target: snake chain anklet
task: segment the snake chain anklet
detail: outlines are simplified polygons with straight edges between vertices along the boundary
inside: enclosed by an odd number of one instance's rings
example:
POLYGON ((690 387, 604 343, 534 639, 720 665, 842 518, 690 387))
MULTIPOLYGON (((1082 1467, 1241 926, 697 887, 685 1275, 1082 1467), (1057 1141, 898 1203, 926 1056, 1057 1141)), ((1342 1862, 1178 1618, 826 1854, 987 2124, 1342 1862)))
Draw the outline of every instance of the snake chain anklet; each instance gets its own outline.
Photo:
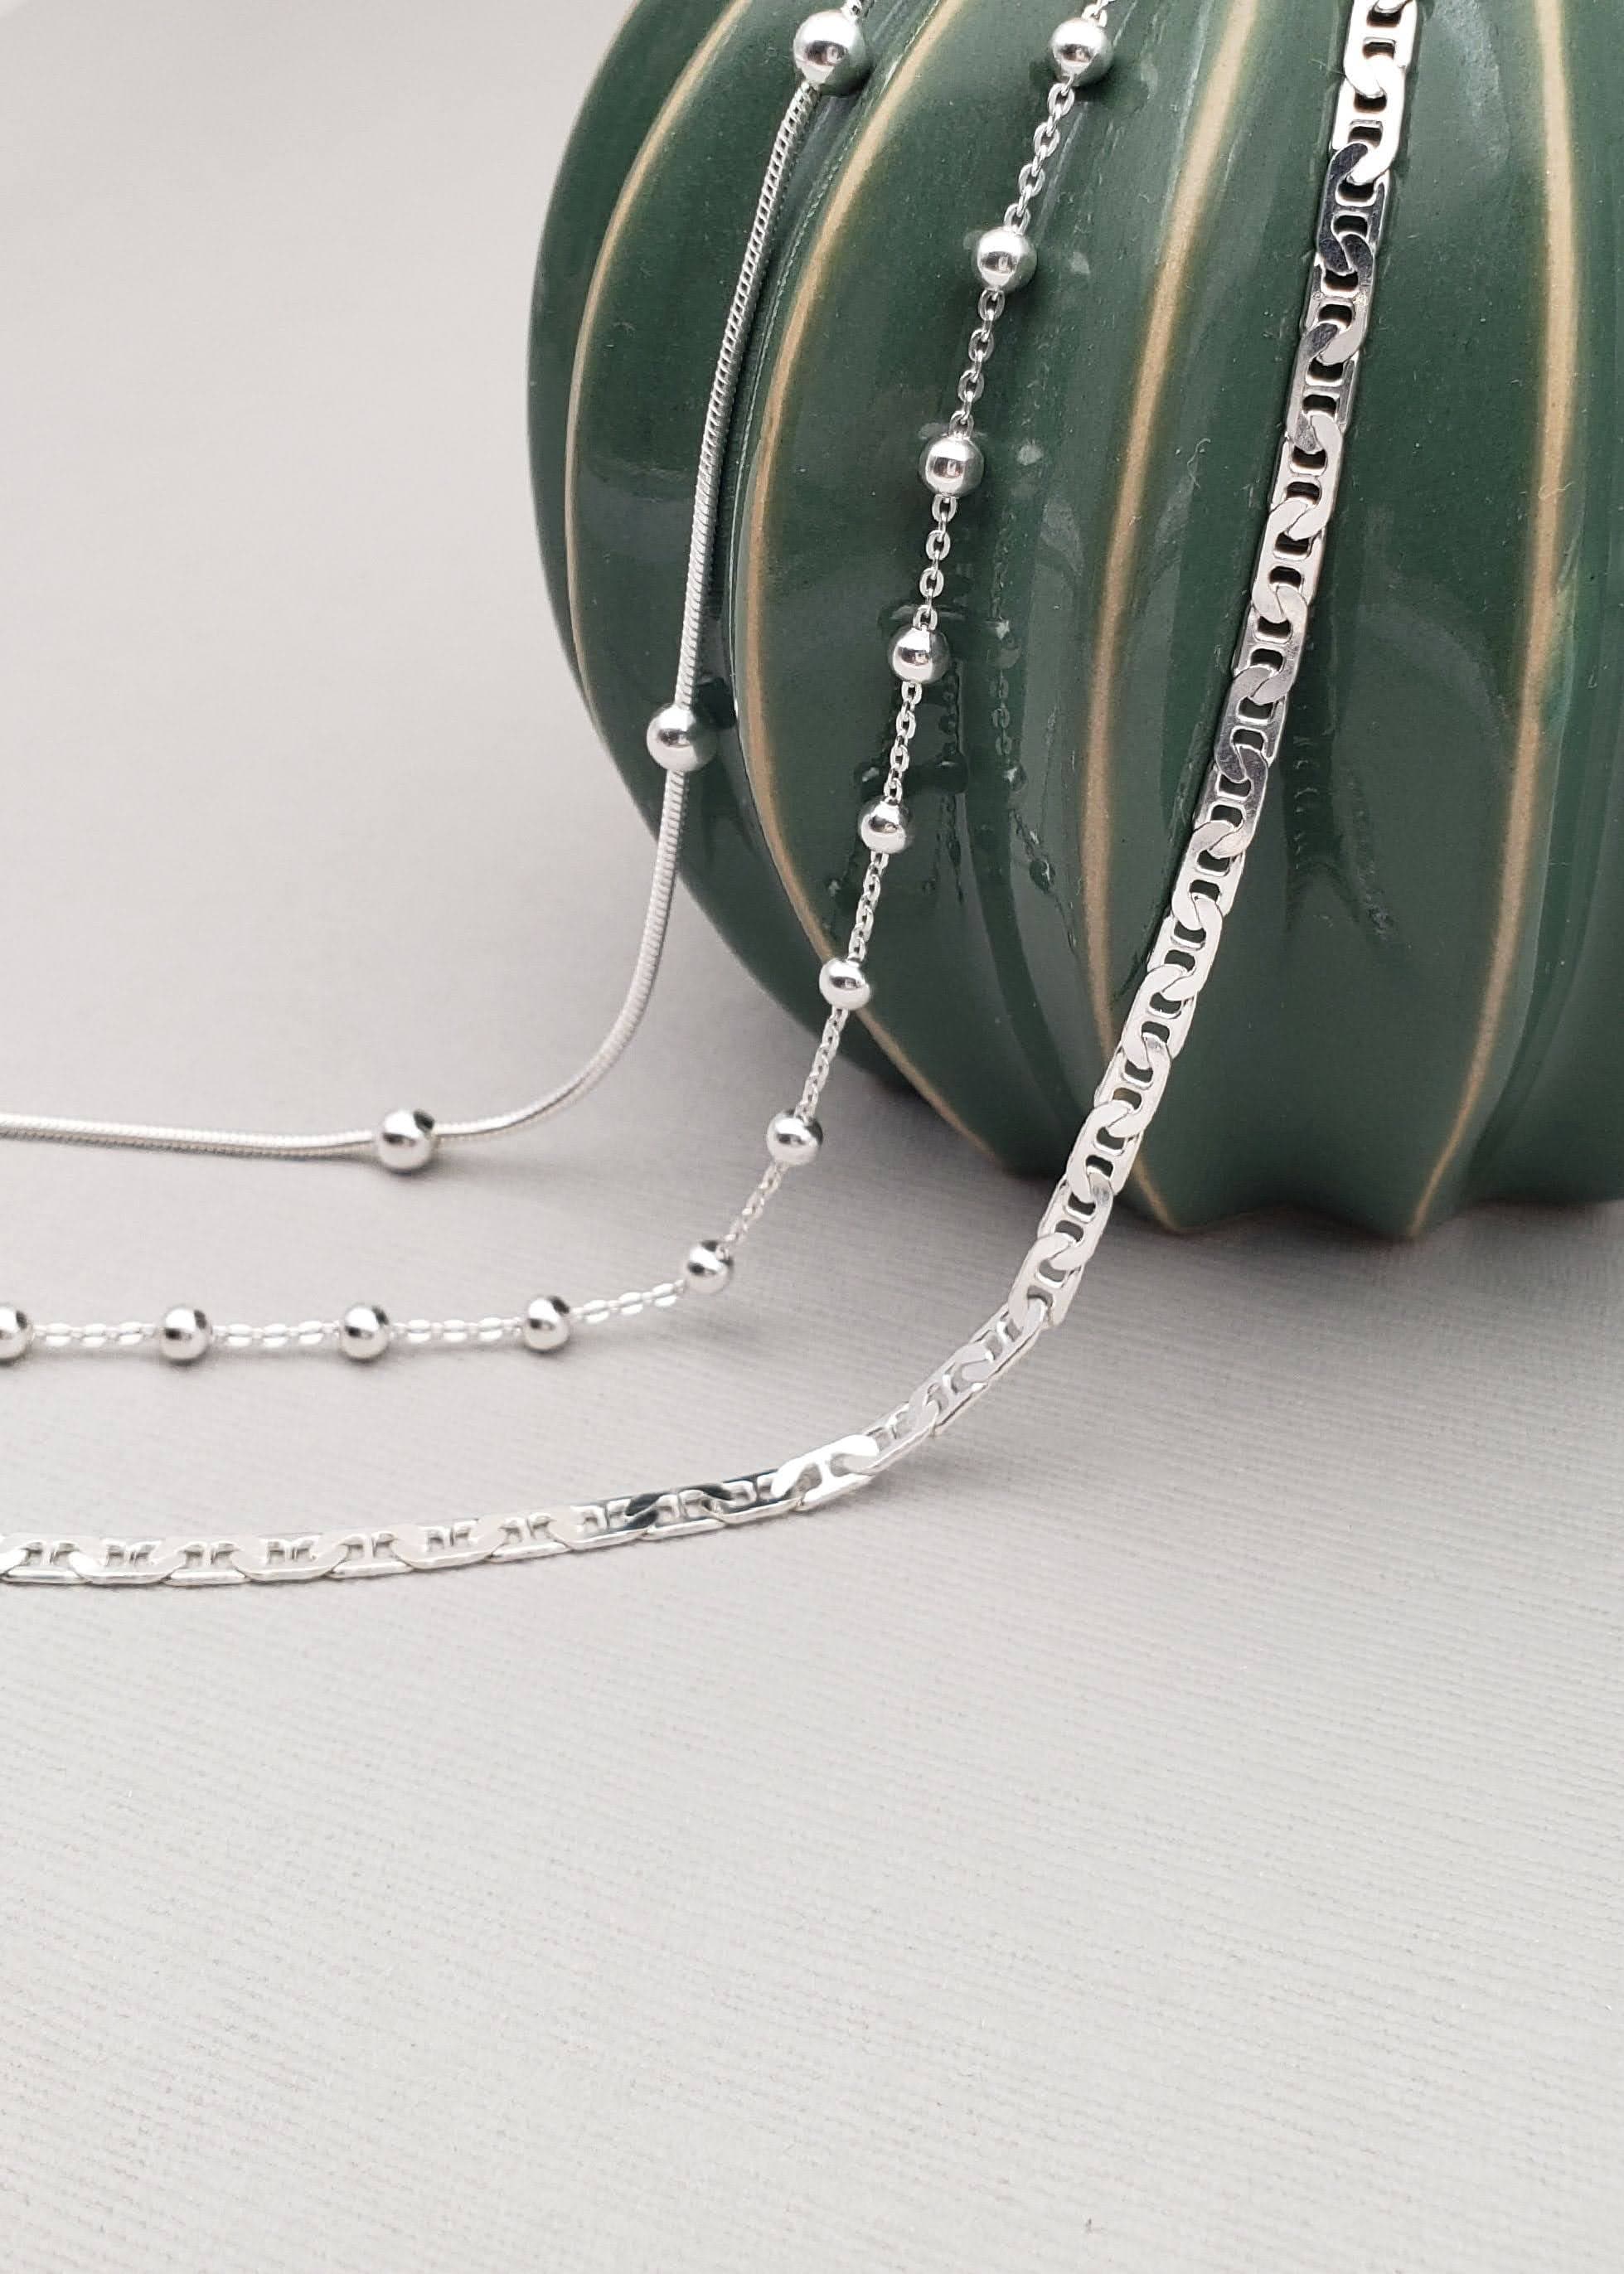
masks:
MULTIPOLYGON (((735 1480, 507 1517, 263 1539, 186 1536, 139 1540, 0 1534, 0 1580, 21 1583, 190 1586, 387 1576, 539 1558, 733 1527, 819 1508, 861 1488, 939 1434, 1067 1315, 1184 1044, 1255 835, 1303 653, 1342 471, 1418 28, 1417 0, 1354 0, 1307 296, 1270 502, 1212 764, 1148 965, 1071 1156, 1006 1299, 989 1321, 906 1400, 868 1427, 774 1467, 735 1480)), ((800 1100, 770 1125, 767 1168, 724 1237, 695 1247, 680 1276, 638 1294, 577 1306, 543 1298, 521 1316, 394 1325, 371 1306, 296 1328, 214 1328, 195 1311, 121 1328, 30 1327, 19 1313, 0 1315, 0 1356, 16 1359, 31 1348, 143 1349, 189 1364, 213 1349, 329 1349, 370 1359, 399 1344, 565 1345, 575 1326, 673 1306, 688 1291, 725 1287, 741 1245, 790 1171, 817 1158, 817 1110, 850 1018, 870 997, 866 965, 889 865, 909 841, 905 792, 922 694, 951 667, 938 613, 959 504, 981 483, 986 463, 975 415, 1004 306, 1038 267, 1031 232, 1082 92, 1109 70, 1114 56, 1104 0, 1059 26, 1051 44, 1055 79, 1005 215, 974 247, 981 296, 952 411, 921 463, 932 505, 916 608, 891 652, 899 691, 887 779, 859 825, 868 862, 846 949, 821 971, 826 1020, 800 1100)), ((774 144, 713 381, 700 462, 681 653, 674 699, 650 725, 649 746, 669 776, 641 975, 650 985, 674 877, 685 780, 714 753, 714 736, 695 706, 698 646, 723 458, 742 355, 786 184, 818 101, 861 87, 870 68, 859 0, 803 24, 794 42, 801 80, 774 144)), ((593 1066, 607 1072, 642 1013, 637 985, 593 1066)), ((434 1133, 402 1126, 394 1141, 428 1157, 434 1133)), ((127 1133, 106 1142, 163 1142, 174 1133, 127 1133)), ((35 1134, 79 1134, 72 1126, 30 1125, 35 1134)))

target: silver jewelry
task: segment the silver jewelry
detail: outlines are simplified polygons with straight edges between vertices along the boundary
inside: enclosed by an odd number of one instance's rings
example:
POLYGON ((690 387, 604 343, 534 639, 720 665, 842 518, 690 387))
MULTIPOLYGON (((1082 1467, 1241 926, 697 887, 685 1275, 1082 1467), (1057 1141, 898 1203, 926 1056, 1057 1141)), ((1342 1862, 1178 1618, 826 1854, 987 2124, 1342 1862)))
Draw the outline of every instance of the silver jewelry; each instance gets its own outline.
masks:
POLYGON ((212 1346, 213 1334, 209 1320, 202 1311, 190 1306, 177 1306, 166 1313, 157 1325, 156 1337, 159 1353, 169 1363, 184 1367, 201 1361, 212 1346))
POLYGON ((442 1120, 412 1111, 390 1112, 376 1128, 292 1135, 0 1112, 0 1138, 270 1159, 372 1159, 397 1174, 427 1168, 443 1147, 499 1138, 550 1121, 586 1097, 617 1065, 642 1026, 663 960, 685 832, 687 781, 716 755, 718 734, 696 706, 699 661, 725 453, 745 356, 784 200, 809 126, 823 97, 852 94, 866 81, 870 65, 861 23, 870 0, 844 0, 844 5, 813 15, 794 36, 793 54, 800 81, 782 118, 770 154, 715 367, 698 458, 678 670, 672 699, 650 721, 646 745, 667 778, 651 878, 633 974, 620 1010, 595 1052, 568 1081, 519 1109, 473 1119, 442 1120))
POLYGON ((860 821, 860 838, 866 850, 892 858, 908 849, 912 841, 912 825, 906 808, 896 800, 883 798, 875 800, 864 811, 860 821))
POLYGON ((439 1133, 433 1118, 415 1109, 396 1110, 385 1117, 375 1140, 375 1150, 381 1165, 395 1174, 416 1174, 431 1164, 439 1148, 439 1133))
POLYGON ((891 667, 896 676, 906 684, 921 687, 936 684, 944 678, 951 666, 951 652, 944 637, 934 627, 910 626, 896 636, 891 650, 891 667))
POLYGON ((733 1263, 730 1256, 719 1241, 704 1241, 692 1248, 685 1261, 683 1274, 686 1287, 702 1293, 717 1293, 726 1290, 733 1278, 733 1263))
POLYGON ((937 495, 957 499, 968 495, 980 486, 985 473, 985 458, 979 446, 966 434, 950 433, 928 445, 921 460, 921 476, 929 488, 937 495))
POLYGON ((770 1159, 784 1168, 798 1168, 810 1165, 816 1158, 823 1144, 823 1132, 819 1121, 797 1112, 785 1112, 775 1116, 767 1131, 767 1147, 770 1159))
POLYGON ((650 755, 670 774, 688 776, 702 770, 716 755, 718 746, 718 734, 690 704, 673 704, 656 713, 648 728, 646 741, 650 755))
MULTIPOLYGON (((0 1536, 0 1577, 13 1583, 199 1586, 368 1577, 517 1562, 728 1528, 821 1508, 865 1486, 936 1438, 1067 1315, 1162 1099, 1214 963, 1256 831, 1298 672, 1341 478, 1418 27, 1417 0, 1355 0, 1312 273, 1271 501, 1214 755, 1147 970, 1065 1171, 1003 1306, 906 1400, 868 1427, 768 1470, 723 1484, 683 1487, 516 1517, 278 1539, 0 1536)), ((726 1236, 692 1250, 680 1282, 620 1304, 658 1307, 688 1288, 724 1287, 740 1246, 787 1172, 775 1156, 726 1236)), ((1056 53, 1056 80, 1004 225, 1026 233, 1083 82, 1056 53)), ((936 493, 914 630, 935 635, 957 501, 936 493)), ((950 432, 971 433, 1004 294, 985 289, 950 432)), ((903 682, 882 806, 900 808, 922 692, 920 681, 903 682)), ((891 852, 873 847, 844 963, 863 972, 891 852)), ((851 1012, 831 1006, 795 1116, 812 1124, 851 1012)), ((101 1335, 110 1348, 154 1329, 42 1329, 32 1340, 101 1335)), ((0 1346, 30 1332, 19 1313, 0 1314, 0 1346)), ((526 1320, 485 1321, 497 1338, 526 1337, 526 1320)), ((375 1333, 395 1333, 379 1313, 365 1312, 375 1333)), ((569 1310, 571 1324, 616 1305, 569 1310)), ((1103 4, 1079 19, 1103 24, 1103 4)))
POLYGON ((872 998, 872 987, 862 962, 850 956, 832 958, 822 967, 819 976, 820 991, 827 1004, 853 1013, 866 1007, 872 998))
POLYGON ((557 1297, 538 1297, 528 1306, 522 1330, 523 1341, 530 1350, 543 1354, 554 1354, 567 1346, 572 1337, 572 1324, 568 1306, 557 1297))
POLYGON ((808 19, 796 32, 793 49, 795 64, 808 85, 816 91, 837 95, 853 93, 868 79, 872 66, 857 7, 824 10, 808 19))
POLYGON ((391 1346, 393 1336, 390 1321, 381 1308, 364 1303, 349 1308, 339 1321, 338 1345, 342 1354, 351 1361, 370 1362, 382 1358, 391 1346))
MULTIPOLYGON (((792 53, 801 79, 775 134, 718 351, 699 448, 677 672, 672 699, 649 722, 646 747, 666 775, 652 882, 633 978, 620 1014, 595 1054, 571 1081, 531 1106, 482 1120, 441 1123, 418 1109, 398 1109, 386 1115, 377 1129, 301 1137, 0 1114, 0 1137, 280 1158, 371 1157, 396 1176, 421 1173, 447 1145, 503 1135, 553 1118, 587 1096, 619 1063, 643 1022, 663 958, 685 832, 687 781, 715 756, 719 738, 696 706, 700 656, 726 451, 743 360, 787 185, 821 96, 852 94, 866 80, 871 65, 861 23, 870 0, 845 0, 843 6, 815 15, 796 33, 792 53)), ((340 1352, 350 1358, 377 1359, 393 1349, 553 1347, 530 1333, 526 1317, 410 1321, 397 1329, 382 1314, 365 1336, 351 1329, 354 1311, 340 1320, 214 1329, 198 1314, 184 1362, 193 1364, 214 1350, 263 1354, 340 1352)), ((50 1352, 140 1352, 155 1346, 166 1358, 178 1357, 163 1321, 117 1325, 52 1323, 0 1339, 0 1365, 37 1348, 50 1352)), ((688 1289, 711 1290, 731 1281, 731 1254, 725 1271, 684 1273, 650 1289, 583 1302, 568 1312, 575 1325, 609 1324, 672 1307, 688 1289)))
POLYGON ((1115 57, 1114 41, 1106 25, 1099 17, 1084 14, 1062 22, 1050 39, 1050 54, 1057 76, 1075 87, 1094 84, 1109 71, 1115 57))
POLYGON ((1037 249, 1023 230, 1007 223, 983 233, 975 248, 975 268, 981 282, 989 289, 1006 294, 1022 290, 1032 281, 1037 271, 1037 249))

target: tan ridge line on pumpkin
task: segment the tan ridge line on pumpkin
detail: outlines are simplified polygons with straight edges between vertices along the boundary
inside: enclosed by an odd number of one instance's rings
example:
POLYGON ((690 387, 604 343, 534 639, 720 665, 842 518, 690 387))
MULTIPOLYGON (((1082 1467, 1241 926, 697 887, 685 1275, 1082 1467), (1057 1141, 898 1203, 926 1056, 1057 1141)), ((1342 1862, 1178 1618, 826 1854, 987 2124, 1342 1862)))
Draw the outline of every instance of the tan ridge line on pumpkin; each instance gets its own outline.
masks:
POLYGON ((717 51, 753 4, 753 0, 732 0, 681 72, 656 118, 623 184, 599 248, 577 333, 566 429, 564 531, 567 588, 583 697, 599 740, 608 742, 600 710, 592 692, 588 659, 590 645, 579 612, 579 483, 578 425, 586 369, 606 292, 606 281, 635 206, 717 51))
MULTIPOLYGON (((1131 395, 1132 408, 1106 560, 1084 732, 1081 789, 1081 923, 1088 990, 1100 1045, 1108 1058, 1116 1043, 1110 976, 1110 834, 1112 825, 1111 764, 1116 735, 1116 708, 1134 576, 1139 567, 1153 448, 1173 373, 1200 222, 1208 207, 1213 185, 1230 148, 1229 132, 1241 89, 1242 68, 1257 30, 1261 0, 1235 0, 1219 37, 1168 213, 1142 350, 1131 395)), ((1166 1228, 1177 1229, 1176 1219, 1140 1159, 1130 1187, 1166 1228)))
POLYGON ((1562 563, 1564 506, 1576 425, 1579 304, 1578 221, 1571 89, 1560 0, 1533 0, 1544 123, 1546 246, 1543 379, 1529 564, 1528 624, 1506 816, 1506 842, 1493 941, 1479 1023, 1460 1103, 1440 1157, 1426 1181, 1409 1228, 1412 1237, 1424 1230, 1481 1116, 1508 1012, 1529 907, 1545 742, 1545 713, 1566 618, 1562 563))
MULTIPOLYGON (((944 33, 972 0, 940 0, 878 95, 871 98, 842 165, 840 177, 818 222, 801 276, 788 298, 782 338, 763 398, 759 440, 749 483, 746 559, 757 565, 763 556, 771 480, 761 470, 774 463, 784 431, 787 373, 794 367, 811 328, 834 240, 849 213, 891 112, 944 33)), ((760 566, 752 564, 743 575, 738 607, 740 667, 736 689, 741 750, 757 816, 782 887, 820 961, 841 952, 791 861, 776 794, 776 774, 762 690, 765 683, 761 651, 760 566)), ((962 1118, 869 1007, 856 1014, 901 1073, 952 1128, 989 1156, 992 1149, 962 1118)))

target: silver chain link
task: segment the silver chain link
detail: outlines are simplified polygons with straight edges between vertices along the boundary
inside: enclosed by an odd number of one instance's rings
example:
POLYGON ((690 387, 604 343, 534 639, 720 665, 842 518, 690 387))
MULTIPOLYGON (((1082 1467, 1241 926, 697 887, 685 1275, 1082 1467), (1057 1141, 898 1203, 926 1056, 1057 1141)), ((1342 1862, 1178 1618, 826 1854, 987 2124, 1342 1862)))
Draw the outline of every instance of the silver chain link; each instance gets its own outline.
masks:
POLYGON ((112 1540, 93 1536, 0 1535, 0 1579, 15 1584, 199 1586, 376 1577, 515 1562, 713 1532, 822 1509, 866 1485, 934 1440, 1066 1317, 1162 1097, 1214 964, 1256 832, 1301 662, 1341 479, 1417 38, 1418 0, 1355 0, 1309 289, 1270 504, 1214 757, 1149 964, 1070 1160, 1004 1304, 906 1400, 868 1427, 764 1472, 727 1483, 682 1487, 515 1517, 262 1539, 232 1536, 112 1540))

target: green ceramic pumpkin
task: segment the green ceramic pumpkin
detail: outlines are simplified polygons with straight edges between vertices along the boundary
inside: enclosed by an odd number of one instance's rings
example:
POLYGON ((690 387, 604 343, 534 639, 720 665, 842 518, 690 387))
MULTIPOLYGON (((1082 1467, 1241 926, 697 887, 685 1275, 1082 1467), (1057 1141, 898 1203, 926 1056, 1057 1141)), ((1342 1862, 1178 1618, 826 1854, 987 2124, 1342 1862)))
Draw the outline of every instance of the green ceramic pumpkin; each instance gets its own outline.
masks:
MULTIPOLYGON (((1624 1194, 1624 26, 1615 0, 1425 0, 1408 140, 1327 582, 1269 810, 1216 975, 1145 1156, 1134 1196, 1161 1220, 1186 1226, 1267 1202, 1302 1203, 1404 1233, 1484 1195, 1588 1200, 1624 1194)), ((1303 290, 1344 36, 1346 0, 1132 0, 1116 10, 1120 59, 1073 141, 1041 226, 1040 279, 1007 316, 981 412, 990 477, 963 512, 944 614, 956 668, 928 697, 911 799, 919 834, 887 885, 865 1055, 891 1065, 1003 1162, 1049 1171, 1064 1160, 1141 967, 1210 749, 1259 531, 1303 290)), ((733 726, 698 789, 688 880, 726 938, 798 1015, 816 1013, 816 964, 844 930, 858 883, 854 817, 879 777, 893 701, 885 650, 916 575, 927 508, 915 462, 950 396, 972 312, 966 240, 1000 213, 1031 128, 1058 0, 878 0, 868 19, 877 69, 861 96, 822 106, 763 308, 736 425, 720 541, 710 702, 733 726)), ((797 0, 642 0, 611 52, 565 162, 543 248, 532 346, 533 452, 548 573, 583 689, 606 745, 650 815, 661 786, 642 736, 671 681, 700 415, 744 227, 786 92, 797 0)))

